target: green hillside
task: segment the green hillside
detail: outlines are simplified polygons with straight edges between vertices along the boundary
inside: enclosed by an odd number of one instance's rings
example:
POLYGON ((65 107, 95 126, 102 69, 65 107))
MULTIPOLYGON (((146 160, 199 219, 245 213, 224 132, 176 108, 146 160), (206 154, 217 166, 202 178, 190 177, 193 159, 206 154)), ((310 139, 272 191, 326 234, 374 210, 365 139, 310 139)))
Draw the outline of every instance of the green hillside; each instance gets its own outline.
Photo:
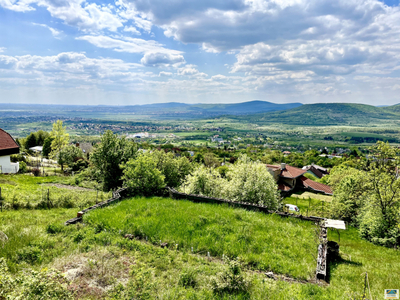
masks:
POLYGON ((290 125, 326 126, 329 125, 361 125, 394 122, 399 119, 400 115, 388 107, 385 108, 362 104, 338 103, 320 103, 318 104, 309 104, 283 111, 258 114, 244 116, 235 118, 245 121, 256 123, 265 124, 280 123, 290 125))

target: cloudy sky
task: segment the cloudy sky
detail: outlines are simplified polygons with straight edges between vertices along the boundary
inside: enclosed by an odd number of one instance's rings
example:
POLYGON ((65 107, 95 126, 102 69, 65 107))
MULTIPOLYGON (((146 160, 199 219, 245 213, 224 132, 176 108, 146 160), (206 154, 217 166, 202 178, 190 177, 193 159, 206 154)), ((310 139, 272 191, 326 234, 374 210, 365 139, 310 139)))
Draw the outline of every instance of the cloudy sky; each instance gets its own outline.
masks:
POLYGON ((0 0, 0 103, 105 104, 120 105, 178 101, 189 103, 230 103, 259 99, 278 103, 299 102, 305 103, 326 102, 357 102, 378 105, 400 103, 400 11, 399 0, 139 0, 96 1, 70 0, 0 0))

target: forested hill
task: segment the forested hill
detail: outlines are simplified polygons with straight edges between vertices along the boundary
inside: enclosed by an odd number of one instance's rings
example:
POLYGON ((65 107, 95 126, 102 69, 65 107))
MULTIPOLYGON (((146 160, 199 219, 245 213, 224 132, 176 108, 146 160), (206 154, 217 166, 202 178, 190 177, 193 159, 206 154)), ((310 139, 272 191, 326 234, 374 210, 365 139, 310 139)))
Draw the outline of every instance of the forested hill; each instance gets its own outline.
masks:
POLYGON ((174 119, 175 118, 183 119, 215 117, 222 115, 238 115, 285 110, 301 106, 301 103, 296 103, 278 104, 265 101, 256 100, 241 103, 213 104, 190 104, 174 102, 164 103, 158 103, 142 105, 108 106, 98 105, 99 106, 83 105, 52 105, 18 104, 4 104, 0 103, 0 119, 3 115, 7 117, 13 116, 17 117, 22 115, 61 116, 86 117, 89 115, 93 118, 100 118, 105 115, 112 115, 114 116, 122 114, 134 114, 138 116, 143 116, 174 119))
POLYGON ((321 103, 317 104, 308 104, 295 108, 283 111, 255 114, 243 116, 233 117, 234 118, 249 122, 261 124, 282 123, 282 124, 295 125, 324 126, 329 125, 358 125, 375 124, 396 122, 396 120, 400 120, 400 112, 393 111, 392 107, 378 107, 362 104, 340 103, 321 103))

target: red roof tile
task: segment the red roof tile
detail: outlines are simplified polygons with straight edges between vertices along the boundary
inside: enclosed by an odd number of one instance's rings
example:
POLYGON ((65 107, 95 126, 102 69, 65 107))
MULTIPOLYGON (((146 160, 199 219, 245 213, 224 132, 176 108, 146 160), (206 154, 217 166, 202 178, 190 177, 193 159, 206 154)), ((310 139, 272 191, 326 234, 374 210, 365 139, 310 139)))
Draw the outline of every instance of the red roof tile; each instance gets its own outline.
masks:
POLYGON ((286 165, 284 170, 282 170, 280 175, 281 177, 290 178, 296 178, 302 175, 307 172, 307 170, 303 170, 298 168, 287 165, 286 165))
POLYGON ((0 154, 7 155, 12 154, 19 153, 19 146, 11 136, 10 134, 9 134, 5 131, 1 129, 0 130, 0 154))
POLYGON ((322 192, 326 194, 332 195, 333 193, 330 187, 327 185, 319 183, 305 177, 306 176, 301 176, 299 179, 305 188, 307 188, 311 189, 315 191, 322 192))

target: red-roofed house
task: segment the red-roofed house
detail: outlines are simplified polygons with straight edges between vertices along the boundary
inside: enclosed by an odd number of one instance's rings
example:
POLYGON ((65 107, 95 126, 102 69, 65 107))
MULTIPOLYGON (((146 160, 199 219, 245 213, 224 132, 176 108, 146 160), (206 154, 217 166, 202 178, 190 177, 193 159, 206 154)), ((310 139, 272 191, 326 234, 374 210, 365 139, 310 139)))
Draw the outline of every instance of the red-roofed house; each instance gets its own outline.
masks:
POLYGON ((19 146, 11 136, 12 135, 8 134, 5 130, 0 129, 0 173, 17 173, 19 170, 19 163, 11 163, 10 159, 10 155, 19 153, 19 146))
POLYGON ((289 192, 297 188, 300 189, 311 190, 311 191, 324 193, 332 196, 332 191, 330 187, 326 185, 319 183, 305 177, 304 174, 307 173, 307 170, 300 169, 283 163, 280 165, 267 165, 268 170, 273 176, 278 185, 278 189, 283 192, 289 192))

